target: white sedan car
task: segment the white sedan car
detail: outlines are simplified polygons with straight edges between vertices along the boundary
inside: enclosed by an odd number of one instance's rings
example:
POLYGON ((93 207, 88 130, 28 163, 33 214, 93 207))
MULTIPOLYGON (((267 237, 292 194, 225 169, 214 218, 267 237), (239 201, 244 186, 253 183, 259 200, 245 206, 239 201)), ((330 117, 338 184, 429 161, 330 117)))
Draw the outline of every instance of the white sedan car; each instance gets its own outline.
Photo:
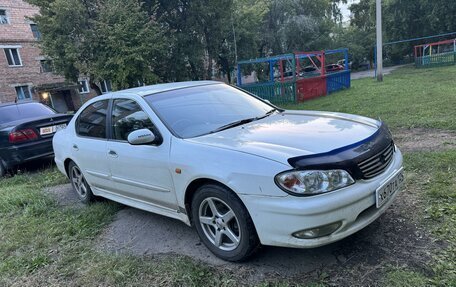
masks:
POLYGON ((194 226, 202 241, 216 256, 229 261, 246 260, 261 244, 265 245, 304 248, 317 247, 345 238, 374 221, 391 205, 403 182, 402 155, 395 145, 388 129, 382 122, 368 118, 346 114, 324 112, 283 110, 237 88, 213 81, 200 81, 157 85, 137 88, 102 95, 87 102, 75 115, 66 129, 57 133, 53 140, 56 164, 61 172, 68 176, 81 201, 88 203, 99 196, 137 208, 174 218, 194 226))

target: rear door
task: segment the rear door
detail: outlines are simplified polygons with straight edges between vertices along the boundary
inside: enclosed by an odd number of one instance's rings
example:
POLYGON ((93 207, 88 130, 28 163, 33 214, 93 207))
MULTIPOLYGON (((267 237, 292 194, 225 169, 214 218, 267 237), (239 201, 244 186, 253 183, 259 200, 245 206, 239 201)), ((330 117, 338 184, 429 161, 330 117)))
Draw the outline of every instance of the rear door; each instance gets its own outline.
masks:
POLYGON ((112 190, 112 184, 110 178, 109 164, 107 158, 107 117, 109 105, 109 100, 100 100, 86 107, 81 113, 76 120, 75 127, 76 134, 71 143, 72 155, 78 165, 82 170, 88 183, 93 187, 109 191, 112 190))
POLYGON ((113 99, 112 106, 112 111, 110 121, 110 139, 107 147, 111 173, 116 192, 130 198, 141 201, 143 201, 166 209, 177 210, 177 202, 174 190, 173 183, 169 167, 169 159, 170 145, 169 138, 163 138, 153 123, 150 117, 135 99, 127 96, 124 98, 113 99), (128 143, 127 138, 131 132, 143 128, 150 129, 158 139, 155 143, 142 145, 132 145, 128 143))

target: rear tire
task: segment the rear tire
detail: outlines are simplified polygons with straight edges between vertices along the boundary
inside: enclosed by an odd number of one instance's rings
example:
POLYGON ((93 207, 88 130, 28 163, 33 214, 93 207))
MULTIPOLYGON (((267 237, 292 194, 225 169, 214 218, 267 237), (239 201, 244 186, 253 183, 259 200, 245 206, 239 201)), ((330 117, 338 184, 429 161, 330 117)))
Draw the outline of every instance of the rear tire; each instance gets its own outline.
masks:
POLYGON ((0 159, 0 178, 4 176, 6 173, 6 169, 3 164, 2 161, 1 157, 0 159))
POLYGON ((234 262, 244 261, 248 258, 256 251, 260 244, 253 222, 246 208, 230 189, 214 184, 209 184, 201 187, 197 190, 192 200, 191 208, 193 221, 198 234, 201 240, 212 253, 221 259, 234 262))
POLYGON ((81 170, 74 162, 70 162, 68 169, 69 178, 74 190, 76 193, 81 202, 87 204, 91 202, 95 201, 95 197, 92 192, 92 191, 83 174, 81 170))

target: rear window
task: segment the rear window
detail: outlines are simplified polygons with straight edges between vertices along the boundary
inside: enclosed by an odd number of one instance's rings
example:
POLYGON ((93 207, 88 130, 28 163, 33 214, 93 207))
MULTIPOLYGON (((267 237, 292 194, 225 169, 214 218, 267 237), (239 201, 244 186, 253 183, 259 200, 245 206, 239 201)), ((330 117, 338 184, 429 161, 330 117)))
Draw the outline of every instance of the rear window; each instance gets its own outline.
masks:
POLYGON ((52 109, 42 104, 38 103, 29 103, 25 104, 11 105, 4 106, 0 106, 0 124, 6 123, 18 120, 46 116, 56 114, 52 109))

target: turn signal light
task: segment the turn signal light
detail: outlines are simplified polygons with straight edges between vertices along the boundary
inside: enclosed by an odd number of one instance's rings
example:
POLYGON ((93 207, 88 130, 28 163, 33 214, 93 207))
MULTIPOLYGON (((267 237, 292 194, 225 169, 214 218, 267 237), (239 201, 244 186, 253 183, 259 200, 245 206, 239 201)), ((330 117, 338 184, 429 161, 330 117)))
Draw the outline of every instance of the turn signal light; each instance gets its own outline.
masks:
POLYGON ((27 141, 36 139, 39 137, 38 136, 33 129, 23 129, 25 130, 14 131, 9 134, 9 142, 11 143, 15 143, 27 141))

